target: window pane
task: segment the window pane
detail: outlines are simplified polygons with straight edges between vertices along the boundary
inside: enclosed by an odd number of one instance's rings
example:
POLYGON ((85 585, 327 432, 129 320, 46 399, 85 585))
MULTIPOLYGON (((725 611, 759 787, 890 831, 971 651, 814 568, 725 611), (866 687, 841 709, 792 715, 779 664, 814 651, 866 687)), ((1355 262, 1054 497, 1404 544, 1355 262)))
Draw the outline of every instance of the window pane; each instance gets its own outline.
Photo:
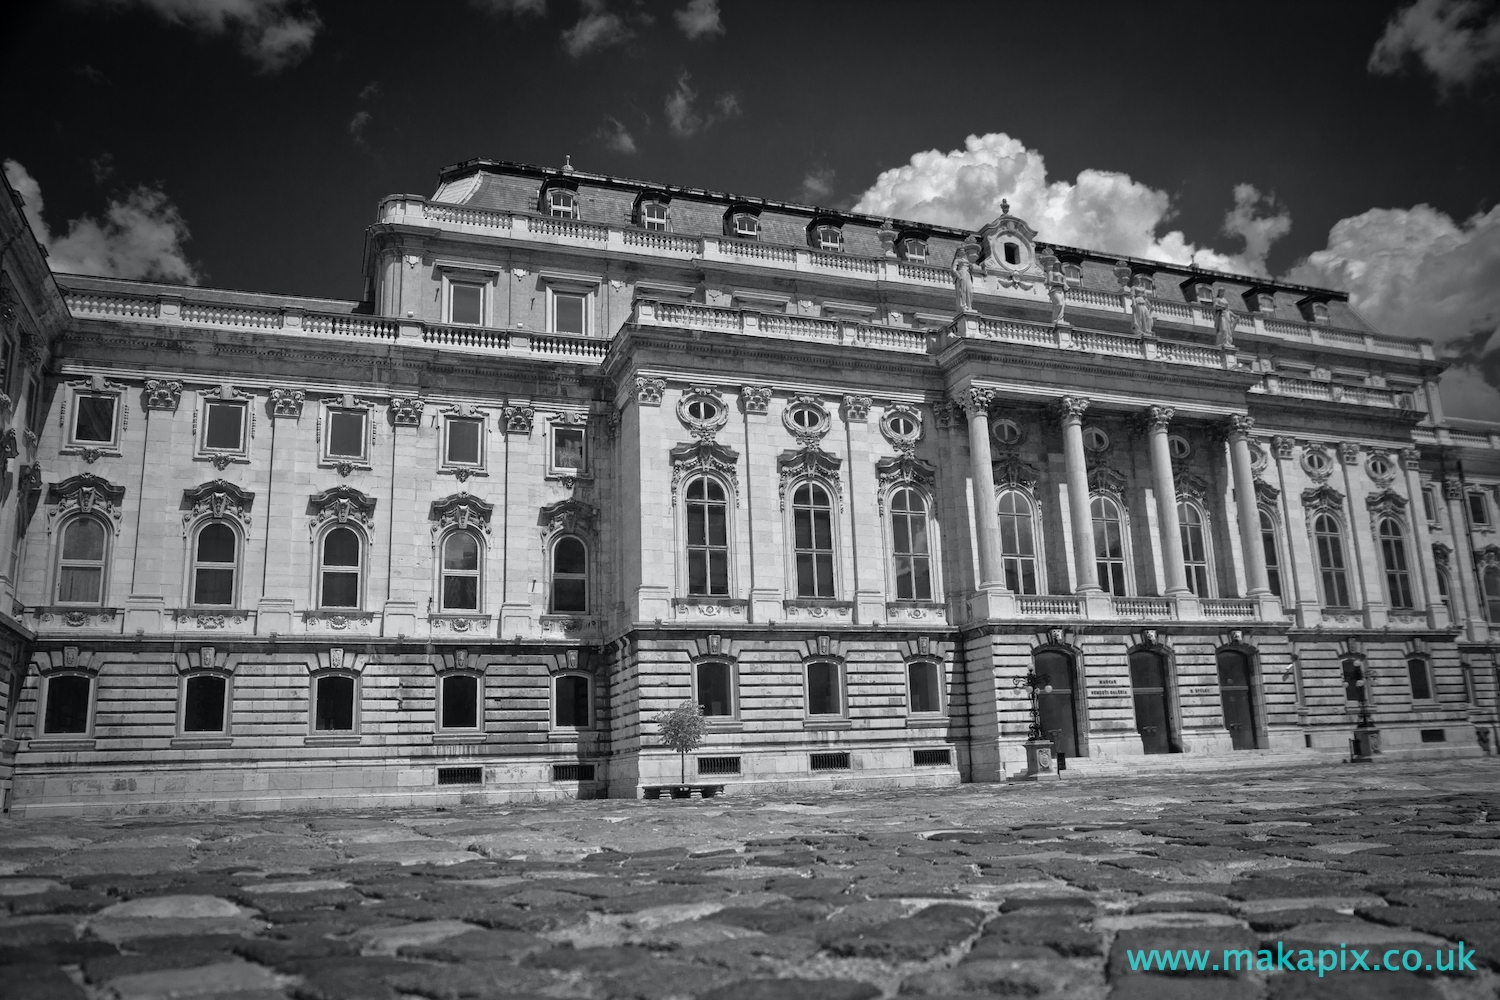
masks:
POLYGON ((357 573, 325 571, 323 575, 322 597, 321 606, 331 608, 352 608, 358 606, 359 579, 357 573))
POLYGON ((478 724, 478 678, 470 676, 452 676, 443 678, 441 728, 476 728, 478 724))
POLYGON ((689 594, 694 595, 704 595, 708 593, 708 555, 707 551, 689 551, 688 560, 689 594))
POLYGON ((235 559, 236 545, 236 537, 233 529, 224 524, 214 523, 204 527, 198 536, 197 559, 201 562, 232 563, 235 559))
POLYGON ((64 603, 97 603, 101 600, 102 578, 102 569, 95 567, 62 567, 60 574, 58 601, 64 603))
POLYGON ((709 571, 710 594, 717 596, 724 596, 729 593, 728 580, 728 554, 724 550, 709 551, 709 571))
POLYGON ((554 308, 555 332, 578 334, 585 334, 585 296, 581 295, 556 293, 554 297, 554 308))
POLYGON ((198 567, 195 572, 193 603, 199 605, 209 605, 228 606, 233 603, 234 577, 234 569, 198 567))
POLYGON ((365 413, 360 411, 334 410, 329 413, 328 455, 332 456, 362 458, 365 454, 365 413))
POLYGON ((557 469, 582 469, 584 464, 584 433, 582 429, 572 428, 555 428, 553 432, 553 466, 557 469))
POLYGON ((75 441, 108 442, 113 440, 115 405, 115 396, 85 396, 76 396, 75 441))
POLYGON ((932 591, 929 560, 924 557, 914 559, 913 572, 913 598, 920 600, 932 600, 932 591))
POLYGON ((1473 524, 1480 525, 1489 523, 1488 509, 1483 493, 1472 492, 1467 495, 1470 517, 1473 524))
POLYGON ((245 407, 235 403, 208 403, 207 411, 206 448, 237 451, 242 445, 241 435, 242 421, 245 407))
POLYGON ((591 714, 589 710, 588 694, 589 684, 587 678, 572 675, 556 678, 556 725, 562 727, 574 727, 583 728, 590 725, 591 714))
POLYGON ((86 733, 91 683, 90 678, 76 675, 61 675, 50 678, 47 683, 47 703, 43 727, 45 733, 86 733))
POLYGON ((360 562, 360 539, 352 530, 345 528, 336 528, 324 538, 324 564, 330 566, 358 566, 360 562))
POLYGON ((557 612, 584 612, 586 608, 586 582, 582 579, 554 578, 553 587, 553 610, 557 612))
POLYGON ((67 529, 63 545, 63 558, 70 560, 92 560, 97 561, 103 559, 105 539, 104 528, 100 523, 91 519, 80 519, 72 522, 67 529))
POLYGON ((722 663, 705 663, 698 665, 697 671, 698 689, 698 702, 704 716, 732 716, 730 681, 730 665, 722 663))
POLYGON ((832 597, 834 593, 834 578, 832 556, 827 554, 817 554, 817 597, 832 597))
POLYGON ((690 546, 701 546, 707 544, 706 527, 707 507, 701 503, 690 503, 688 506, 687 541, 690 546))
POLYGON ((457 419, 448 421, 448 444, 447 461, 451 463, 476 465, 480 463, 481 422, 476 420, 457 419))
POLYGON ((1413 700, 1431 700, 1433 696, 1426 661, 1414 658, 1408 661, 1409 673, 1413 700))
POLYGON ((226 688, 226 678, 214 676, 194 676, 187 679, 184 700, 184 715, 183 728, 185 732, 220 732, 224 731, 226 688))
POLYGON ((575 538, 565 537, 557 542, 554 548, 554 573, 576 574, 581 575, 586 573, 586 551, 582 542, 575 538))
POLYGON ((914 663, 909 665, 910 709, 912 713, 929 713, 941 711, 940 689, 938 671, 936 664, 930 663, 914 663))
POLYGON ((315 731, 353 731, 355 679, 351 677, 341 676, 326 676, 317 678, 315 731))
POLYGON ((813 597, 817 596, 815 579, 814 556, 809 553, 799 553, 796 558, 798 597, 813 597))
POLYGON ((722 504, 713 504, 707 507, 708 521, 708 544, 717 547, 727 547, 727 507, 722 504))
POLYGON ((813 545, 812 512, 807 510, 795 510, 794 515, 794 523, 795 545, 797 549, 811 549, 813 545))
POLYGON ((478 604, 477 596, 478 578, 473 576, 443 576, 443 609, 448 610, 477 610, 478 604))
POLYGON ((450 286, 451 302, 451 312, 450 321, 455 324, 478 325, 482 324, 482 312, 483 290, 481 285, 454 283, 450 286))
POLYGON ((1342 661, 1341 666, 1347 701, 1356 702, 1361 700, 1362 692, 1362 671, 1358 661, 1351 659, 1342 661))
POLYGON ((840 702, 838 688, 838 666, 827 663, 813 663, 807 667, 808 715, 835 715, 840 713, 840 702))
POLYGON ((450 535, 445 541, 443 552, 443 569, 471 571, 477 570, 479 548, 477 540, 471 535, 465 532, 461 532, 450 535))

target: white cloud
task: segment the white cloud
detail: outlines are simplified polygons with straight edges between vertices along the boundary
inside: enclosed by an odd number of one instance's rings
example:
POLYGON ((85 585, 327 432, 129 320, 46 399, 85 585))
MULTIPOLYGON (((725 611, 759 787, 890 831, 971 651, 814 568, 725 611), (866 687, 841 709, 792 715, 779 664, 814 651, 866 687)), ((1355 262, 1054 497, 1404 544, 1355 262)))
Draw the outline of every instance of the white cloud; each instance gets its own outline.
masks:
POLYGON ((714 101, 714 111, 707 113, 700 112, 696 105, 698 94, 690 85, 690 74, 685 69, 679 75, 676 88, 666 97, 665 110, 670 130, 677 136, 689 136, 705 129, 721 121, 738 116, 742 113, 738 96, 731 92, 721 93, 714 101))
POLYGON ((607 148, 624 155, 634 155, 637 151, 637 145, 632 135, 620 121, 611 116, 606 115, 603 125, 596 131, 595 136, 601 140, 607 148))
POLYGON ((1494 333, 1500 318, 1500 206, 1460 223, 1433 207, 1421 204, 1409 209, 1375 209, 1337 222, 1330 231, 1326 248, 1310 255, 1289 273, 1290 280, 1345 289, 1353 306, 1378 329, 1395 335, 1432 339, 1440 353, 1456 365, 1443 379, 1444 405, 1450 415, 1500 421, 1500 340, 1494 333))
POLYGON ((936 149, 915 154, 906 165, 884 171, 854 205, 853 211, 975 230, 1002 214, 1001 200, 1009 200, 1012 212, 1034 226, 1045 241, 1166 262, 1247 273, 1265 273, 1265 254, 1271 242, 1290 228, 1290 218, 1284 211, 1270 217, 1257 214, 1272 204, 1250 185, 1236 187, 1236 207, 1225 215, 1225 232, 1246 239, 1245 253, 1227 254, 1191 244, 1179 230, 1158 234, 1173 215, 1170 194, 1138 182, 1124 173, 1085 169, 1073 180, 1049 181, 1043 155, 1002 132, 968 137, 964 148, 945 153, 936 149))
POLYGON ((628 41, 634 33, 619 16, 605 9, 603 0, 582 0, 582 13, 578 22, 562 33, 563 49, 575 59, 628 41))
POLYGON ((102 222, 88 215, 68 222, 66 235, 54 236, 43 217, 43 202, 39 184, 18 161, 6 160, 3 165, 8 182, 24 198, 24 215, 39 243, 47 250, 49 267, 55 272, 198 284, 201 276, 185 256, 182 245, 190 236, 179 210, 162 191, 141 185, 121 198, 111 199, 102 222))
POLYGON ((527 15, 541 15, 546 13, 546 0, 471 0, 472 5, 493 14, 522 16, 527 15))
POLYGON ((117 7, 139 7, 153 12, 167 20, 206 34, 232 34, 237 37, 242 51, 257 63, 261 72, 274 73, 300 62, 310 54, 315 36, 322 26, 321 18, 302 0, 89 0, 117 7))
POLYGON ((1500 66, 1500 9, 1492 4, 1487 9, 1475 0, 1418 0, 1392 16, 1370 55, 1367 66, 1369 72, 1385 75, 1399 73, 1412 57, 1435 77, 1440 92, 1445 93, 1458 86, 1467 86, 1500 66))
POLYGON ((821 164, 810 169, 804 177, 798 195, 799 200, 806 203, 824 204, 833 193, 836 171, 832 168, 821 164))
POLYGON ((356 144, 362 147, 366 146, 363 133, 372 118, 372 114, 366 110, 359 110, 353 116, 347 126, 348 133, 356 144))
POLYGON ((674 12, 674 18, 678 26, 690 40, 700 40, 724 34, 725 30, 721 19, 718 0, 690 0, 685 7, 674 12))

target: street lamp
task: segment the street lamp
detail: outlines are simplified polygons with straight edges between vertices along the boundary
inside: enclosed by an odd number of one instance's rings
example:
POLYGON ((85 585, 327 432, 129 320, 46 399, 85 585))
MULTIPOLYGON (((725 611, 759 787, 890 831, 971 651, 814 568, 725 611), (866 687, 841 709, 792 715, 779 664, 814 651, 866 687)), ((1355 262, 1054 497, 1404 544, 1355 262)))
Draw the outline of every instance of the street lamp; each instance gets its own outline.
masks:
POLYGON ((1015 678, 1014 685, 1017 689, 1024 687, 1028 689, 1030 705, 1031 722, 1028 733, 1028 740, 1040 740, 1044 738, 1040 720, 1039 701, 1039 693, 1052 693, 1053 687, 1033 668, 1021 677, 1015 678))

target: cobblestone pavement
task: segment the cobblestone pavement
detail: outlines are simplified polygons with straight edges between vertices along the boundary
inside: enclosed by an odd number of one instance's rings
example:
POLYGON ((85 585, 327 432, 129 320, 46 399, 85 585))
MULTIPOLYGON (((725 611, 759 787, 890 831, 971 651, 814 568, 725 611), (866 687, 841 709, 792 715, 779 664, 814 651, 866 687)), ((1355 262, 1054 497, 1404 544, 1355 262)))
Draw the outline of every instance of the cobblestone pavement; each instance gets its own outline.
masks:
POLYGON ((433 810, 0 822, 0 997, 236 1000, 513 997, 753 1000, 974 997, 1455 998, 1496 996, 1500 982, 1500 760, 1247 771, 937 790, 651 802, 614 800, 433 810), (1460 940, 1475 951, 1473 972, 1246 972, 1161 976, 1131 970, 1127 949, 1251 949, 1368 950, 1372 962, 1392 949, 1448 954, 1460 940))

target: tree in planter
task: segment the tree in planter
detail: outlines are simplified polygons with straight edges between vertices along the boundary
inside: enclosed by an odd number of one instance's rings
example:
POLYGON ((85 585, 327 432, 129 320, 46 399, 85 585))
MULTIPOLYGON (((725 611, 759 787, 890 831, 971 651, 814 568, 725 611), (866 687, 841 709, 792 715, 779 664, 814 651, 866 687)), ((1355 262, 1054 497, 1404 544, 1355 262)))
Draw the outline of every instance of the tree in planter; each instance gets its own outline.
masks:
POLYGON ((669 712, 659 713, 654 720, 660 727, 660 733, 662 744, 679 752, 681 763, 681 783, 685 785, 685 755, 698 748, 706 732, 707 724, 699 705, 692 701, 685 701, 669 712))

